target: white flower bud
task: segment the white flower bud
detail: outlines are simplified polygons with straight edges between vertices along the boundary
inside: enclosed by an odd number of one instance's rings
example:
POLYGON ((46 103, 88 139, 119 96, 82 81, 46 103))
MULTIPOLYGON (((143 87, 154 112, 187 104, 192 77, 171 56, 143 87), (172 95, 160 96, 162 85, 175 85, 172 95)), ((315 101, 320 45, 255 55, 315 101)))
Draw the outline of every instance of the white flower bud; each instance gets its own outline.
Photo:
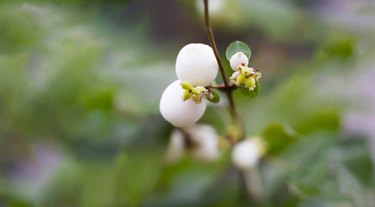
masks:
POLYGON ((202 102, 198 104, 191 99, 184 101, 183 98, 184 90, 181 85, 181 81, 176 80, 167 87, 163 93, 161 97, 160 104, 159 108, 162 116, 169 122, 173 125, 177 127, 184 127, 191 126, 197 122, 201 118, 205 111, 206 107, 206 101, 202 99, 202 102))
POLYGON ((235 71, 238 71, 238 66, 239 66, 243 65, 247 67, 249 62, 249 60, 247 56, 243 53, 242 52, 238 52, 234 54, 230 59, 230 64, 231 68, 235 71))
POLYGON ((219 148, 219 140, 218 135, 216 131, 213 127, 206 125, 195 125, 193 126, 185 129, 189 134, 191 139, 196 143, 199 144, 192 151, 192 156, 197 159, 203 161, 207 162, 211 162, 217 160, 220 156, 221 154, 219 148))
POLYGON ((176 62, 176 73, 178 78, 182 81, 186 81, 190 82, 193 86, 206 86, 211 84, 215 79, 217 75, 218 71, 218 65, 213 51, 211 47, 207 45, 199 43, 192 43, 183 47, 180 51, 177 57, 176 62))
POLYGON ((262 142, 261 142, 259 138, 250 138, 252 139, 248 139, 244 140, 237 144, 235 146, 232 153, 232 160, 235 166, 241 169, 245 170, 249 170, 255 167, 264 151, 264 147, 262 142))
POLYGON ((184 136, 181 131, 175 129, 172 133, 170 139, 169 143, 165 156, 165 162, 169 164, 178 163, 176 162, 180 161, 184 154, 185 150, 184 136))

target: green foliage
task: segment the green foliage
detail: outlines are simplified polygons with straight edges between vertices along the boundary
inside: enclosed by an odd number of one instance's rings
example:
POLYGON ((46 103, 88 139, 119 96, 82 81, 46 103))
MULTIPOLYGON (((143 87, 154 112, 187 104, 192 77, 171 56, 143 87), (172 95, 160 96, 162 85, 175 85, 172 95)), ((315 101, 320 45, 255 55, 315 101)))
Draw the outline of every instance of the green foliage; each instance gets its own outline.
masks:
POLYGON ((336 34, 337 35, 332 35, 332 40, 330 39, 326 42, 323 45, 322 49, 318 52, 318 57, 324 59, 336 59, 345 60, 350 58, 354 56, 356 52, 356 50, 357 40, 353 37, 336 34))
POLYGON ((296 142, 298 138, 294 132, 290 129, 279 124, 272 124, 274 125, 269 125, 264 131, 262 135, 263 139, 268 143, 267 148, 267 153, 272 154, 270 155, 275 155, 279 154, 296 142))
POLYGON ((213 103, 217 103, 220 102, 220 95, 216 92, 214 90, 210 90, 211 94, 212 94, 212 98, 211 98, 206 99, 213 103))
MULTIPOLYGON (((373 88, 362 81, 369 74, 374 54, 372 45, 374 34, 370 29, 343 24, 338 25, 320 18, 320 14, 291 2, 239 1, 226 5, 225 20, 216 22, 220 30, 215 30, 219 48, 224 48, 227 40, 239 36, 256 47, 257 57, 251 63, 262 71, 262 94, 257 81, 254 92, 242 87, 245 97, 235 91, 235 99, 239 113, 245 119, 247 136, 260 135, 269 147, 259 166, 264 198, 258 202, 248 196, 241 173, 232 167, 229 151, 224 151, 221 159, 213 163, 201 163, 187 155, 181 162, 174 165, 167 165, 162 161, 173 128, 157 114, 159 99, 163 89, 176 78, 173 69, 176 55, 168 51, 177 51, 187 36, 197 40, 207 38, 194 35, 180 36, 175 34, 189 34, 188 28, 170 28, 171 24, 165 24, 164 14, 172 15, 171 11, 180 11, 175 4, 157 6, 156 0, 148 9, 135 2, 72 0, 61 2, 46 0, 24 1, 3 0, 0 6, 0 206, 250 206, 371 206, 374 187, 372 152, 364 130, 361 137, 348 133, 345 125, 348 115, 366 110, 371 96, 360 102, 359 94, 373 88), (49 143, 62 151, 57 156, 34 147, 41 143, 49 143), (58 169, 49 169, 54 163, 58 163, 58 169), (364 87, 359 89, 355 85, 364 83, 364 87), (367 57, 358 57, 361 51, 367 57), (139 12, 139 19, 133 16, 139 12), (249 100, 248 96, 258 98, 249 100)), ((227 132, 228 116, 221 104, 209 105, 201 122, 214 126, 221 136, 227 132)), ((227 59, 240 50, 250 57, 252 52, 244 42, 234 41, 226 50, 227 59)), ((186 18, 187 12, 172 13, 177 21, 189 25, 198 25, 193 18, 186 18)), ((219 94, 213 91, 213 102, 220 102, 219 94)), ((370 128, 363 125, 360 130, 370 128)))
POLYGON ((2 52, 18 52, 27 50, 32 47, 36 47, 40 44, 44 37, 46 28, 43 28, 43 25, 38 24, 38 14, 30 12, 29 8, 24 7, 20 8, 8 6, 2 6, 0 9, 0 27, 2 28, 0 32, 0 41, 2 44, 2 52))
MULTIPOLYGON (((325 206, 333 204, 338 205, 346 202, 352 206, 363 206, 367 203, 369 198, 365 194, 373 191, 359 182, 356 173, 345 163, 346 156, 353 157, 357 157, 347 153, 347 147, 358 150, 364 150, 364 146, 362 141, 356 141, 355 145, 333 138, 334 134, 316 134, 316 135, 299 139, 294 145, 290 145, 287 151, 277 158, 270 158, 270 160, 266 160, 261 169, 264 174, 264 180, 266 188, 270 188, 268 196, 269 200, 272 200, 272 206, 285 206, 291 201, 284 198, 286 197, 293 200, 303 206, 309 206, 318 201, 319 205, 325 206), (279 194, 282 188, 287 188, 286 194, 279 194), (307 148, 303 147, 306 145, 310 146, 307 148), (300 151, 302 146, 304 151, 300 151)), ((356 161, 361 162, 366 161, 366 159, 356 161)), ((368 171, 364 167, 362 171, 368 171)))
POLYGON ((240 52, 244 53, 250 60, 251 56, 251 51, 247 44, 238 40, 233 42, 227 47, 226 52, 226 57, 229 61, 231 57, 238 52, 240 52))

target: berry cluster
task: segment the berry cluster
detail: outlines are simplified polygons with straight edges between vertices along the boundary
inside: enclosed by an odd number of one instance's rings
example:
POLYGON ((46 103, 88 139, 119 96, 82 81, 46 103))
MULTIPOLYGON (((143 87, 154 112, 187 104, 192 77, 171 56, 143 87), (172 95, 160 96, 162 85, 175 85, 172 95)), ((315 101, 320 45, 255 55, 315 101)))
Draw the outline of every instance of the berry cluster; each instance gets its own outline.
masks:
MULTIPOLYGON (((162 116, 169 122, 176 127, 188 127, 193 125, 203 116, 207 104, 206 100, 213 102, 216 100, 214 94, 218 95, 209 88, 216 77, 218 73, 219 67, 212 48, 207 45, 199 43, 192 43, 183 47, 177 56, 175 68, 176 74, 178 79, 169 85, 162 94, 160 102, 160 111, 162 116)), ((261 76, 261 73, 248 66, 249 62, 249 56, 245 55, 242 51, 238 51, 229 57, 230 65, 234 72, 230 78, 231 86, 245 88, 252 92, 256 89, 258 80, 261 76)), ((230 45, 228 48, 229 54, 233 47, 230 45)), ((243 44, 237 42, 234 44, 243 44)))
POLYGON ((194 159, 205 162, 212 162, 220 158, 221 154, 219 147, 219 135, 213 127, 208 125, 197 124, 190 127, 187 127, 183 129, 176 129, 172 132, 165 156, 165 162, 168 164, 172 164, 177 163, 187 155, 191 155, 194 159))
POLYGON ((163 117, 174 126, 180 128, 173 131, 169 146, 166 155, 166 163, 174 163, 181 159, 187 152, 195 158, 205 161, 214 161, 220 157, 220 149, 228 149, 228 147, 233 146, 232 157, 232 162, 236 167, 245 172, 251 171, 257 164, 265 150, 265 146, 261 139, 255 138, 246 138, 245 125, 236 110, 235 103, 233 97, 233 90, 239 88, 243 94, 252 97, 257 97, 259 90, 259 81, 261 73, 249 66, 249 59, 251 56, 251 50, 244 42, 238 41, 232 42, 227 48, 225 55, 230 64, 230 66, 234 72, 228 80, 222 63, 219 52, 216 46, 212 30, 209 19, 209 13, 208 0, 204 0, 203 3, 205 22, 210 42, 213 48, 207 45, 199 43, 188 44, 181 49, 177 56, 175 69, 178 80, 174 81, 166 88, 161 97, 160 104, 160 112, 163 117), (213 89, 224 92, 228 100, 228 111, 231 117, 231 123, 227 129, 227 134, 219 139, 215 129, 209 126, 203 126, 195 123, 202 117, 206 109, 207 100, 214 103, 219 102, 220 97, 213 89), (219 85, 215 84, 211 85, 215 80, 219 70, 224 84, 219 85))
POLYGON ((235 71, 230 78, 231 82, 238 86, 243 86, 251 91, 255 89, 256 85, 256 81, 258 81, 261 76, 261 73, 256 71, 252 68, 248 67, 249 60, 247 56, 243 53, 242 52, 238 52, 232 56, 230 60, 230 64, 232 69, 235 71))
POLYGON ((160 111, 162 116, 169 122, 176 127, 186 127, 191 126, 197 122, 201 118, 205 111, 207 102, 206 104, 205 98, 212 99, 212 93, 205 87, 210 85, 216 78, 218 71, 218 65, 211 47, 207 45, 199 43, 193 43, 185 46, 181 49, 177 57, 175 69, 178 79, 169 85, 162 94, 160 102, 160 111))

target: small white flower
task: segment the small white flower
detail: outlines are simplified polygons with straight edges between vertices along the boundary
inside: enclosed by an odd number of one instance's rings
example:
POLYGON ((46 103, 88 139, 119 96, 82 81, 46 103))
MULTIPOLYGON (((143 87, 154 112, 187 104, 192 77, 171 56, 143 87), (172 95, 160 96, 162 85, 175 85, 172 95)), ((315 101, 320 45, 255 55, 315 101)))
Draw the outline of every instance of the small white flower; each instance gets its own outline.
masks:
POLYGON ((186 81, 190 82, 193 86, 207 86, 211 84, 215 79, 217 75, 218 71, 218 65, 213 51, 211 47, 207 45, 199 43, 192 43, 183 47, 180 51, 177 57, 176 62, 176 73, 178 78, 182 81, 186 81))
POLYGON ((242 66, 240 65, 247 67, 249 63, 249 60, 247 56, 242 52, 238 52, 234 54, 230 59, 230 64, 231 68, 235 71, 238 71, 238 66, 242 66))
POLYGON ((237 168, 245 170, 249 170, 255 167, 257 164, 264 151, 264 145, 260 138, 252 138, 250 139, 246 139, 235 145, 235 146, 232 153, 232 160, 234 164, 237 168))
POLYGON ((184 89, 181 86, 181 81, 176 80, 167 87, 163 93, 161 97, 159 108, 162 116, 169 122, 176 127, 186 127, 191 126, 197 122, 201 118, 205 111, 206 107, 206 100, 204 99, 198 104, 191 99, 184 101, 183 98, 184 89))

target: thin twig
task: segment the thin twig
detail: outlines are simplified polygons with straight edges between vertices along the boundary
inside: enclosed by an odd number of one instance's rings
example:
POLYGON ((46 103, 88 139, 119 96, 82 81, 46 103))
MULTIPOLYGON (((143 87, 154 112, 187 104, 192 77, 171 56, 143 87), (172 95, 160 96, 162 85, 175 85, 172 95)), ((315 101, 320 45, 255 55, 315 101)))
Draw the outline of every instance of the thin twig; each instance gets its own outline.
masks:
POLYGON ((230 85, 227 87, 223 84, 219 84, 221 85, 214 85, 206 86, 206 88, 212 89, 216 89, 224 91, 229 90, 234 90, 239 87, 234 84, 230 85))
MULTIPOLYGON (((229 88, 229 83, 227 78, 225 72, 220 55, 217 48, 212 28, 210 22, 209 14, 208 9, 208 0, 204 0, 204 8, 205 24, 207 31, 210 44, 214 52, 219 68, 223 81, 224 84, 226 88, 229 88)), ((226 93, 229 103, 229 110, 233 120, 236 121, 237 119, 237 115, 235 106, 233 98, 232 91, 227 90, 226 93)))
POLYGON ((236 108, 233 97, 233 86, 230 85, 226 76, 223 64, 219 53, 216 44, 212 28, 210 22, 209 14, 208 9, 208 0, 203 0, 204 2, 204 10, 205 24, 208 36, 209 41, 212 48, 219 67, 220 72, 223 80, 224 86, 225 89, 222 89, 225 93, 227 97, 229 104, 229 105, 228 109, 231 116, 233 122, 239 124, 239 127, 241 131, 241 135, 240 139, 243 139, 245 136, 245 129, 244 124, 242 120, 239 116, 236 110, 236 108))

